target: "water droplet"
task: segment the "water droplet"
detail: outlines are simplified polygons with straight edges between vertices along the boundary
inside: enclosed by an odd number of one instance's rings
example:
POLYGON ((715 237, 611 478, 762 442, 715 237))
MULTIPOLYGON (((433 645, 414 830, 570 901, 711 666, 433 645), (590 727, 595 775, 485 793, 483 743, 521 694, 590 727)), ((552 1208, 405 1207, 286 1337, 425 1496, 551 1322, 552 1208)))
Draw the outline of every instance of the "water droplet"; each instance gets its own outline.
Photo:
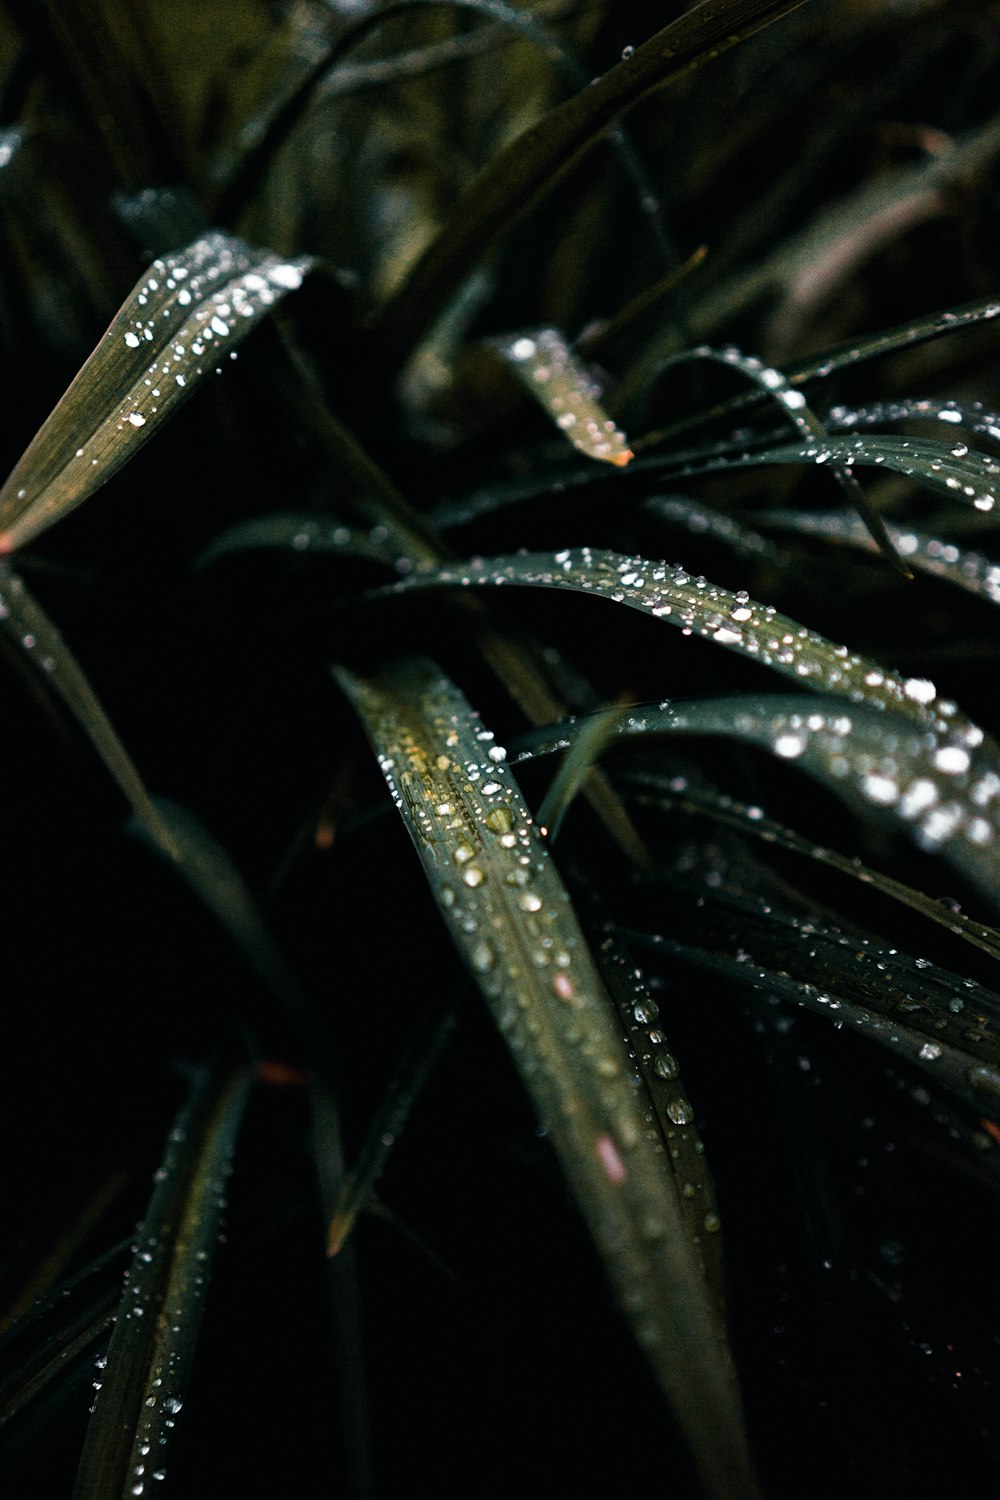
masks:
POLYGON ((504 804, 491 809, 485 818, 486 825, 493 832, 499 835, 509 834, 513 826, 514 820, 512 810, 504 804))

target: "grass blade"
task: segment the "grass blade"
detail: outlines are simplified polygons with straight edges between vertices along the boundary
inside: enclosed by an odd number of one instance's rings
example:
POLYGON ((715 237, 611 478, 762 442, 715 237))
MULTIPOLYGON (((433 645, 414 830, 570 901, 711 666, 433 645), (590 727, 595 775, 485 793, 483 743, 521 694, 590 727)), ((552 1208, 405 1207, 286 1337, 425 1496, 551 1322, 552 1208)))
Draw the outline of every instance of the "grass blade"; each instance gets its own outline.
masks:
POLYGON ((419 568, 406 578, 389 586, 387 592, 402 593, 424 587, 547 587, 582 592, 631 607, 751 659, 811 690, 831 692, 876 709, 889 709, 920 726, 938 733, 967 737, 970 747, 983 743, 983 732, 966 721, 953 702, 939 698, 933 684, 903 676, 824 638, 768 606, 757 605, 745 592, 734 593, 692 576, 682 567, 601 549, 579 548, 554 553, 531 553, 472 559, 434 568, 419 568))
POLYGON ((513 226, 612 125, 649 94, 683 76, 798 7, 804 0, 705 0, 634 50, 628 58, 569 100, 556 107, 504 149, 480 175, 457 206, 447 226, 424 253, 398 293, 385 306, 377 323, 382 342, 381 367, 388 378, 398 373, 459 286, 494 243, 513 226))
POLYGON ((625 437, 598 402, 599 390, 557 330, 549 328, 490 340, 491 345, 515 373, 526 389, 548 413, 575 448, 589 457, 623 468, 633 456, 625 437))
POLYGON ((194 392, 202 375, 218 366, 282 296, 298 287, 312 263, 308 256, 288 261, 219 231, 212 231, 178 252, 156 260, 125 301, 106 333, 0 489, 0 552, 8 553, 36 536, 89 497, 131 457, 194 392))
MULTIPOLYGON (((644 772, 615 778, 619 789, 625 781, 636 804, 703 816, 773 845, 779 846, 871 887, 882 895, 904 905, 1000 961, 1000 930, 975 920, 919 890, 864 864, 860 859, 823 847, 766 816, 758 805, 748 805, 691 778, 644 772)), ((511 757, 513 765, 518 763, 520 753, 511 757)))
POLYGON ((827 465, 866 466, 893 470, 962 502, 970 503, 980 512, 990 512, 996 507, 1000 462, 969 449, 963 442, 947 444, 925 439, 878 435, 868 439, 860 437, 832 437, 820 444, 788 445, 708 457, 678 464, 676 468, 667 461, 663 467, 672 479, 771 465, 827 465))
MULTIPOLYGON (((628 737, 652 733, 699 734, 740 740, 763 749, 819 780, 863 817, 904 827, 924 850, 933 851, 953 864, 994 903, 1000 884, 1000 776, 995 755, 966 731, 953 734, 913 729, 893 713, 880 713, 816 696, 777 696, 707 699, 680 705, 652 705, 613 715, 618 734, 628 737)), ((565 726, 554 726, 548 748, 565 748, 570 742, 565 726)), ((534 753, 543 753, 546 745, 540 738, 534 753)))
POLYGON ((60 697, 89 738, 108 771, 121 790, 147 834, 169 859, 176 859, 179 851, 155 804, 78 662, 67 648, 59 631, 16 573, 5 563, 0 562, 0 626, 17 642, 47 686, 60 697))
POLYGON ((740 1407, 715 1310, 689 1243, 674 1185, 649 1139, 628 1076, 618 1025, 562 883, 498 746, 454 686, 427 663, 398 667, 376 683, 338 669, 335 675, 365 724, 392 794, 410 833, 450 933, 488 1004, 546 1124, 577 1200, 646 1355, 690 1445, 709 1493, 719 1497, 757 1493, 745 1447, 740 1407))
MULTIPOLYGON (((801 391, 792 387, 783 372, 753 356, 747 356, 734 347, 716 350, 703 346, 667 360, 664 369, 691 359, 705 359, 720 363, 736 371, 771 397, 778 405, 798 432, 812 444, 825 445, 829 435, 823 424, 809 407, 801 391)), ((906 576, 913 576, 894 546, 883 519, 868 499, 850 468, 841 463, 830 465, 830 470, 863 520, 877 546, 895 568, 906 576)))
POLYGON ((110 1500, 151 1491, 152 1469, 159 1474, 175 1416, 182 1406, 201 1319, 209 1270, 219 1232, 224 1186, 250 1082, 250 1069, 242 1062, 206 1072, 173 1126, 143 1225, 115 1325, 102 1383, 88 1428, 74 1492, 74 1500, 110 1500))
MULTIPOLYGON (((911 564, 914 569, 947 582, 994 604, 1000 604, 1000 566, 982 554, 901 525, 887 524, 887 530, 897 549, 911 564)), ((850 512, 800 512, 775 510, 753 513, 756 524, 806 537, 812 537, 868 551, 875 550, 869 533, 850 512)))

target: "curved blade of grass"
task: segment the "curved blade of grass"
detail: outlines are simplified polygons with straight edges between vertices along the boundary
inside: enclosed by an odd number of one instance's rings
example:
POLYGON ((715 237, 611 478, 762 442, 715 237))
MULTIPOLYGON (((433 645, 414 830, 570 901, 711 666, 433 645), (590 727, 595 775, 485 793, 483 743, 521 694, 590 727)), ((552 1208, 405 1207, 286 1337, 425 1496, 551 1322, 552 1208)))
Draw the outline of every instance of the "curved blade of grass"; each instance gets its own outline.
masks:
POLYGON ((359 1214, 365 1207, 420 1093, 442 1050, 450 1038, 456 1019, 452 1012, 443 1016, 426 1019, 409 1043, 399 1061, 384 1100, 371 1126, 356 1167, 344 1177, 329 1221, 327 1245, 328 1257, 340 1254, 359 1214))
POLYGON ((651 497, 643 503, 642 508, 659 519, 675 525, 682 526, 694 536, 708 536, 725 544, 737 554, 780 565, 784 559, 775 544, 741 520, 681 495, 663 495, 651 497))
MULTIPOLYGON (((620 791, 625 784, 636 804, 704 816, 765 842, 782 847, 871 887, 882 895, 903 904, 996 959, 1000 959, 1000 930, 979 922, 919 890, 864 864, 861 860, 819 845, 767 816, 759 806, 746 804, 701 782, 696 784, 688 778, 648 771, 615 777, 620 791)), ((523 757, 533 758, 535 751, 526 747, 511 757, 514 765, 523 757)), ((572 740, 573 725, 565 726, 565 738, 572 740)))
POLYGON ((151 1489, 152 1470, 161 1471, 175 1417, 183 1403, 204 1305, 207 1280, 219 1232, 224 1189, 251 1076, 246 1063, 206 1070, 172 1129, 142 1228, 115 1324, 102 1381, 87 1432, 74 1491, 74 1500, 123 1500, 151 1489))
POLYGON ((399 666, 377 683, 337 669, 335 675, 365 724, 396 805, 404 818, 449 931, 489 1006, 550 1134, 576 1198, 647 1358, 692 1449, 708 1492, 719 1497, 757 1493, 744 1441, 742 1416, 719 1322, 687 1236, 672 1180, 650 1140, 628 1077, 619 1029, 561 881, 492 735, 453 686, 428 663, 399 666))
POLYGON ((26 450, 0 491, 0 553, 20 547, 84 501, 126 462, 194 392, 204 371, 214 371, 279 299, 299 286, 312 262, 307 256, 291 260, 255 248, 221 231, 211 231, 177 253, 156 260, 125 301, 106 333, 26 450))
POLYGON ((615 734, 615 720, 611 715, 595 714, 581 721, 581 732, 574 737, 574 741, 557 772, 538 809, 537 822, 550 847, 554 846, 569 806, 583 786, 593 766, 607 743, 615 734))
POLYGON ((124 1263, 132 1242, 130 1237, 114 1246, 76 1274, 60 1283, 6 1330, 0 1342, 0 1433, 4 1431, 77 1357, 93 1345, 111 1323, 115 1305, 119 1301, 120 1262, 124 1263), (115 1267, 114 1283, 104 1287, 102 1274, 115 1267))
POLYGON ((375 528, 365 532, 336 520, 309 513, 273 513, 236 524, 220 534, 195 560, 195 567, 207 567, 223 557, 255 549, 310 553, 337 554, 382 563, 396 571, 400 551, 375 528))
MULTIPOLYGON (((817 354, 786 364, 784 374, 789 383, 796 387, 879 357, 990 321, 1000 316, 1000 299, 992 297, 933 312, 885 330, 859 336, 828 348, 817 354)), ((754 393, 748 393, 699 411, 649 435, 636 443, 636 447, 669 442, 691 430, 727 417, 735 417, 761 404, 762 397, 754 393)), ((642 356, 642 370, 625 378, 631 388, 654 378, 665 354, 674 353, 673 349, 658 352, 654 349, 642 356)))
MULTIPOLYGON (((852 954, 845 954, 836 979, 818 984, 788 973, 789 960, 783 959, 781 969, 766 967, 747 954, 732 956, 659 935, 644 935, 631 931, 625 934, 629 941, 652 948, 755 991, 787 1000, 867 1037, 928 1074, 935 1083, 993 1118, 1000 1112, 1000 1068, 996 1064, 995 1040, 985 1048, 982 1042, 992 1034, 983 1028, 978 1016, 974 1027, 949 1008, 951 1000, 964 1008, 964 982, 957 980, 949 1001, 910 1000, 906 985, 885 976, 883 959, 873 960, 881 965, 878 981, 863 987, 850 966, 856 962, 857 939, 843 939, 852 944, 852 954), (921 1028, 901 1020, 900 1014, 916 1015, 923 1009, 929 1013, 921 1028), (964 1041, 941 1039, 960 1028, 968 1034, 964 1041)), ((801 931, 814 944, 818 939, 805 925, 801 931)))
POLYGON ((599 389, 556 329, 544 328, 490 340, 490 345, 511 368, 529 393, 545 410, 575 448, 589 457, 623 468, 633 456, 625 436, 598 403, 599 389))
MULTIPOLYGON (((917 731, 894 713, 876 713, 826 697, 745 696, 650 706, 613 716, 618 735, 627 736, 661 733, 699 734, 740 740, 763 749, 815 777, 866 818, 905 827, 920 846, 949 860, 994 903, 1000 890, 1000 781, 996 757, 965 732, 943 734, 924 727, 917 731)), ((567 726, 553 726, 551 742, 537 737, 531 753, 567 746, 567 726)))
POLYGON ((1000 462, 969 449, 964 443, 946 444, 925 439, 880 435, 869 438, 832 437, 820 444, 787 445, 709 457, 691 462, 681 462, 676 468, 667 460, 664 466, 671 478, 693 477, 702 474, 772 465, 860 465, 893 470, 965 503, 971 503, 978 511, 989 512, 995 508, 1000 480, 1000 462))
POLYGON ((834 693, 873 708, 893 710, 925 729, 966 739, 970 747, 982 744, 983 732, 967 722, 953 702, 939 698, 933 685, 921 679, 908 679, 813 632, 770 607, 757 604, 744 591, 733 593, 689 574, 683 567, 602 549, 578 548, 554 553, 533 553, 469 559, 431 569, 422 567, 380 592, 401 593, 425 587, 548 587, 586 593, 628 606, 756 661, 814 691, 834 693))
MULTIPOLYGON (((897 549, 911 564, 913 568, 947 582, 994 604, 1000 604, 1000 566, 982 554, 909 528, 888 524, 887 529, 897 549)), ((876 550, 869 534, 851 512, 817 512, 775 511, 754 512, 754 520, 760 525, 870 551, 876 550)))
POLYGON ((387 379, 397 374, 468 274, 496 241, 511 228, 616 121, 653 92, 684 75, 798 7, 804 0, 705 0, 638 47, 624 61, 569 100, 550 111, 494 158, 457 205, 446 227, 425 252, 397 294, 391 298, 378 318, 377 329, 382 345, 379 368, 387 379))
MULTIPOLYGON (((824 425, 810 408, 803 393, 791 385, 782 371, 753 356, 748 356, 733 346, 717 350, 704 345, 664 361, 663 370, 689 360, 707 360, 719 363, 734 370, 768 394, 781 409, 798 432, 809 442, 821 446, 827 442, 829 435, 824 425)), ((882 517, 873 506, 849 467, 839 462, 830 465, 831 472, 864 522, 878 548, 897 571, 908 577, 912 576, 909 568, 896 549, 882 517)))
POLYGON ((715 1186, 695 1119, 659 1009, 645 977, 614 924, 599 910, 597 898, 577 879, 573 883, 588 917, 588 925, 600 935, 594 947, 595 957, 624 1031, 637 1086, 641 1083, 647 1125, 658 1137, 664 1160, 674 1175, 680 1209, 707 1283, 721 1313, 725 1306, 725 1275, 722 1253, 721 1222, 715 1186))
POLYGON ((834 432, 863 427, 880 427, 893 423, 915 421, 937 421, 951 428, 964 428, 1000 443, 1000 413, 988 409, 979 401, 961 402, 953 399, 907 398, 871 403, 855 407, 841 405, 831 408, 825 419, 828 430, 834 432))
POLYGON ((0 562, 0 627, 16 641, 44 682, 65 704, 89 738, 101 760, 131 806, 134 814, 150 837, 168 858, 177 859, 179 850, 129 756, 79 664, 67 648, 58 629, 27 588, 22 579, 6 563, 0 562))

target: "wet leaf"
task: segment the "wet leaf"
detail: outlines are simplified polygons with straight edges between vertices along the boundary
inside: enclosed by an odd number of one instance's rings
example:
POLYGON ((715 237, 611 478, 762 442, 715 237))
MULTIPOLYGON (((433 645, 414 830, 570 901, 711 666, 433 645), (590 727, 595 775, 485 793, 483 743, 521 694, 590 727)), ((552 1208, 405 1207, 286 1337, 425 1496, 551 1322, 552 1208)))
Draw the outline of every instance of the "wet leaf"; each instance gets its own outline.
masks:
POLYGON ((780 446, 713 456, 673 464, 666 460, 663 470, 673 479, 724 471, 771 465, 832 465, 861 466, 893 470, 986 513, 995 509, 1000 481, 1000 461, 969 449, 963 442, 947 444, 926 439, 881 435, 868 437, 831 437, 826 442, 780 446))
MULTIPOLYGON (((681 495, 653 496, 643 503, 643 508, 659 519, 684 528, 694 536, 707 536, 724 544, 737 554, 750 558, 761 559, 777 564, 782 560, 780 551, 775 544, 755 530, 744 520, 732 517, 725 513, 681 495)), ((869 535, 867 529, 862 527, 863 535, 869 535)))
MULTIPOLYGON (((898 524, 887 524, 887 530, 895 546, 915 570, 929 574, 995 604, 1000 604, 1000 565, 982 554, 947 541, 898 524)), ((807 537, 812 537, 869 551, 875 550, 871 537, 855 516, 848 512, 818 512, 768 511, 754 513, 754 520, 759 525, 807 537)))
POLYGON ((776 912, 772 903, 760 904, 758 922, 751 921, 752 903, 729 897, 721 903, 730 911, 738 908, 747 924, 740 936, 740 951, 734 954, 659 935, 626 934, 629 940, 723 977, 734 984, 799 1005, 880 1044, 933 1079, 935 1083, 991 1117, 1000 1114, 1000 996, 918 959, 811 921, 776 912))
MULTIPOLYGON (((691 360, 708 360, 729 367, 768 394, 784 413, 793 427, 812 444, 822 447, 828 440, 828 431, 809 406, 803 393, 792 385, 782 371, 754 356, 749 356, 733 346, 716 350, 704 345, 666 360, 663 369, 691 360)), ((898 571, 910 577, 909 568, 895 549, 883 519, 868 499, 850 468, 839 462, 830 464, 830 471, 854 506, 878 547, 898 571)))
POLYGON ((557 552, 469 559, 431 569, 421 567, 386 591, 400 594, 424 587, 544 587, 583 592, 634 608, 753 660, 813 691, 834 693, 877 709, 891 709, 923 728, 964 739, 974 746, 983 743, 983 732, 967 722, 954 703, 940 698, 931 682, 905 677, 822 637, 770 607, 757 604, 743 591, 733 593, 692 575, 679 566, 600 549, 580 548, 557 552))
MULTIPOLYGON (((785 378, 796 388, 874 359, 991 321, 1000 316, 1000 299, 981 299, 920 316, 891 328, 857 336, 802 359, 787 362, 784 367, 785 378)), ((684 433, 727 417, 735 417, 761 404, 761 396, 748 394, 705 408, 662 429, 643 441, 662 443, 675 440, 684 433)), ((644 356, 642 382, 654 378, 665 355, 654 352, 644 356)))
MULTIPOLYGON (((651 705, 609 715, 616 733, 624 737, 657 733, 701 734, 738 739, 767 750, 779 759, 816 777, 863 818, 904 827, 921 847, 955 865, 993 903, 1000 888, 1000 776, 996 752, 973 725, 943 731, 909 725, 893 711, 886 713, 817 696, 745 696, 676 704, 651 705)), ((553 726, 551 740, 536 736, 532 754, 567 746, 572 741, 564 726, 553 726)))
POLYGON ((162 1469, 175 1418, 182 1406, 196 1346, 212 1260, 218 1238, 226 1180, 250 1081, 250 1068, 240 1062, 205 1072, 171 1131, 119 1307, 106 1364, 88 1428, 74 1492, 74 1500, 102 1500, 144 1492, 153 1468, 162 1469))
POLYGON ((0 551, 9 552, 32 539, 84 501, 134 455, 195 390, 203 373, 214 371, 280 298, 298 287, 312 263, 308 256, 290 260, 253 248, 231 235, 214 230, 180 251, 157 260, 137 284, 98 345, 29 446, 0 491, 0 551))
POLYGON ((19 576, 6 563, 0 562, 0 627, 23 649, 32 669, 40 675, 47 689, 60 698, 86 733, 105 766, 129 802, 142 827, 168 858, 177 859, 178 850, 141 778, 79 664, 64 643, 61 634, 19 576))
MULTIPOLYGON (((616 777, 615 783, 619 790, 626 789, 635 804, 702 815, 767 843, 784 848, 868 886, 888 898, 903 904, 994 958, 1000 959, 1000 930, 976 921, 960 910, 863 863, 858 857, 849 857, 806 838, 768 817, 759 805, 743 803, 698 779, 664 773, 631 771, 616 777)), ((567 724, 559 737, 571 743, 575 726, 567 724)), ((537 734, 528 738, 542 746, 544 736, 537 734)), ((522 753, 530 757, 537 753, 527 745, 522 753)), ((512 764, 517 764, 522 752, 512 756, 512 764)))
POLYGON ((618 1025, 562 883, 497 744, 452 684, 427 663, 398 667, 378 681, 364 680, 339 668, 335 675, 365 723, 394 800, 406 823, 449 931, 496 1021, 538 1109, 638 1339, 689 1442, 710 1494, 756 1493, 742 1437, 742 1419, 717 1317, 688 1238, 674 1185, 650 1139, 633 1093, 618 1025))
POLYGON ((492 339, 491 345, 517 375, 526 389, 548 413, 573 446, 589 457, 623 468, 633 456, 624 435, 599 404, 599 389, 557 330, 549 328, 492 339))

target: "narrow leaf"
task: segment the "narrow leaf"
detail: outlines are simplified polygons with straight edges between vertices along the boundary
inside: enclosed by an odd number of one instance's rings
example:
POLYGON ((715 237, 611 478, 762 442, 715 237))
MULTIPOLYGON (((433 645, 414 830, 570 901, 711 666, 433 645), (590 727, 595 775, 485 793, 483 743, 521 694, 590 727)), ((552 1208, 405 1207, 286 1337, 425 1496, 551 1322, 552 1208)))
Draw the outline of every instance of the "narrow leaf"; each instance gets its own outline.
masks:
MULTIPOLYGON (((994 604, 1000 604, 1000 566, 982 554, 907 527, 887 523, 887 529, 897 549, 911 564, 913 568, 947 582, 994 604)), ((802 512, 778 510, 754 513, 755 523, 803 536, 811 536, 868 551, 874 550, 874 545, 868 532, 850 512, 802 512)))
MULTIPOLYGON (((799 433, 812 443, 822 445, 828 440, 827 430, 809 406, 801 391, 793 387, 780 369, 767 365, 757 357, 746 355, 733 346, 717 350, 703 345, 664 361, 663 370, 679 363, 694 359, 718 362, 734 370, 765 392, 776 402, 799 433)), ((830 470, 863 520, 877 546, 897 570, 910 577, 909 569, 895 548, 881 516, 868 499, 850 468, 839 462, 830 465, 830 470)))
POLYGON ((924 728, 967 738, 971 747, 983 743, 983 732, 967 722, 953 702, 939 698, 932 683, 903 676, 824 638, 768 606, 757 605, 744 591, 733 593, 689 574, 683 567, 601 549, 579 548, 554 553, 533 553, 470 559, 431 569, 420 568, 387 589, 400 594, 424 587, 517 586, 557 588, 586 593, 634 608, 751 659, 815 691, 834 693, 878 709, 891 709, 924 728))
POLYGON ((215 370, 280 298, 299 286, 311 263, 308 257, 290 260, 253 248, 233 236, 214 230, 177 253, 158 259, 137 284, 94 351, 29 446, 0 491, 0 551, 9 552, 32 539, 85 500, 133 456, 194 391, 202 374, 215 370))
POLYGON ((60 697, 89 738, 108 771, 121 790, 148 836, 170 860, 178 858, 178 849, 150 795, 78 662, 65 645, 59 630, 7 563, 0 562, 0 627, 17 642, 50 691, 60 697))
POLYGON ((491 345, 517 375, 527 390, 544 408, 573 445, 587 456, 620 467, 625 466, 633 456, 624 435, 599 404, 600 389, 575 356, 559 332, 552 327, 490 340, 491 345))
MULTIPOLYGON (((664 733, 698 734, 737 739, 757 746, 817 778, 864 817, 904 827, 922 849, 942 854, 994 902, 1000 886, 1000 776, 995 755, 971 727, 955 733, 913 728, 897 715, 819 697, 747 696, 643 707, 613 716, 617 732, 624 736, 664 733)), ((551 749, 568 745, 566 726, 553 726, 551 749)), ((540 735, 533 750, 538 753, 546 746, 540 735)))
POLYGON ((832 437, 824 442, 782 446, 718 455, 675 464, 663 460, 663 471, 674 478, 771 465, 834 465, 882 467, 902 474, 986 513, 995 509, 1000 481, 1000 462, 975 452, 959 441, 949 444, 923 439, 880 435, 869 437, 832 437))
MULTIPOLYGON (((620 791, 624 782, 635 803, 707 817, 767 843, 776 845, 834 870, 911 909, 994 958, 1000 960, 1000 930, 987 925, 909 885, 868 866, 856 857, 849 857, 806 838, 768 817, 759 805, 746 804, 702 782, 689 777, 646 771, 615 778, 620 791)), ((564 737, 571 741, 574 725, 564 726, 564 737)), ((512 756, 512 764, 517 764, 522 754, 519 743, 518 754, 512 756)), ((526 746, 523 752, 529 759, 535 752, 526 746)))
POLYGON ((88 1427, 73 1500, 106 1500, 146 1493, 154 1471, 161 1471, 175 1418, 183 1403, 205 1300, 207 1280, 219 1232, 225 1182, 250 1081, 250 1070, 244 1064, 207 1071, 171 1131, 118 1312, 101 1386, 88 1427))
POLYGON ((402 287, 383 310, 378 323, 383 342, 382 365, 387 376, 396 375, 461 283, 496 241, 512 227, 612 125, 649 94, 688 73, 799 6, 804 0, 704 0, 637 48, 620 64, 527 129, 488 165, 457 206, 445 228, 425 252, 402 287))
POLYGON ((719 1497, 757 1493, 746 1453, 739 1403, 713 1303, 690 1245, 672 1180, 649 1137, 628 1076, 618 1025, 561 881, 498 746, 454 686, 427 663, 399 667, 376 683, 339 670, 335 674, 365 723, 394 800, 407 826, 450 933, 489 1006, 531 1093, 642 1348, 692 1448, 708 1492, 719 1497))

